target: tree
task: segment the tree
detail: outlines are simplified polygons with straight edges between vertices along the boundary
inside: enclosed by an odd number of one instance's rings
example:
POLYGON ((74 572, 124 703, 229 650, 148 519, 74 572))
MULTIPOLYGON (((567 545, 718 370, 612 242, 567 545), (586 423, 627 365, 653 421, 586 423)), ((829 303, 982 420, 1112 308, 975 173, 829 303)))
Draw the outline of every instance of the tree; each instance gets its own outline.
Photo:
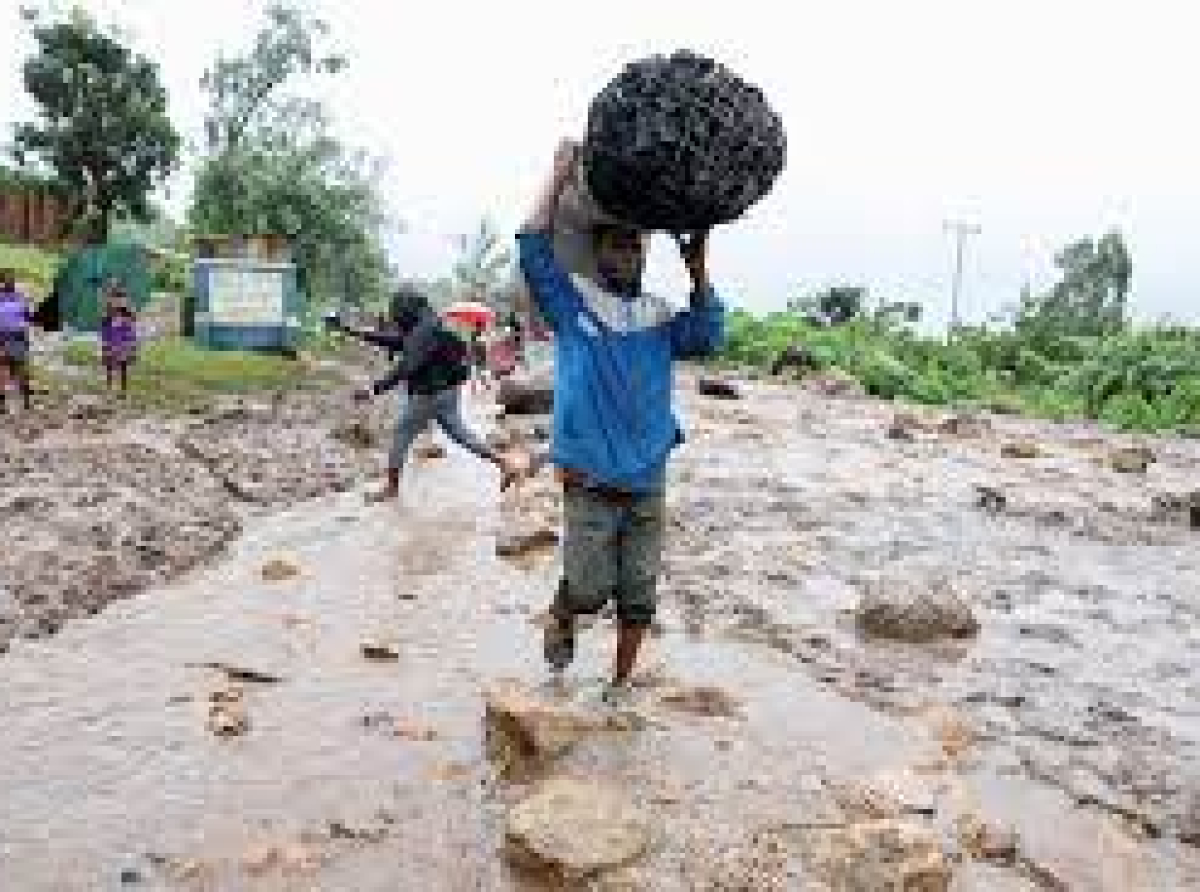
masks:
POLYGON ((835 326, 845 324, 863 313, 868 301, 868 289, 860 286, 833 286, 819 293, 789 302, 789 310, 803 314, 812 322, 821 326, 835 326))
POLYGON ((387 222, 377 186, 383 164, 361 152, 350 151, 334 136, 324 105, 316 100, 286 93, 288 82, 297 74, 336 73, 344 64, 341 58, 320 48, 328 32, 325 24, 284 5, 273 5, 251 50, 243 57, 219 59, 201 80, 210 102, 206 120, 209 150, 198 171, 188 220, 197 231, 230 234, 282 234, 290 238, 304 290, 319 303, 336 299, 359 306, 379 303, 391 277, 379 236, 387 222))
POLYGON ((473 232, 458 237, 457 242, 460 253, 453 266, 452 279, 459 290, 467 290, 483 301, 490 302, 499 291, 511 268, 512 254, 494 224, 485 217, 473 232))
MULTIPOLYGON (((337 73, 346 66, 345 58, 322 46, 329 34, 328 24, 321 19, 307 16, 301 10, 278 2, 266 10, 267 24, 259 33, 249 55, 230 59, 222 57, 202 76, 201 87, 209 95, 210 107, 205 123, 209 151, 217 152, 239 147, 251 129, 273 111, 279 111, 279 91, 287 81, 297 74, 337 73)), ((279 122, 275 121, 271 131, 280 133, 279 122)), ((310 102, 309 117, 317 104, 310 102)))
POLYGON ((36 122, 17 125, 13 152, 22 166, 31 154, 52 171, 72 198, 68 223, 82 226, 93 241, 106 241, 113 218, 124 215, 139 221, 152 218, 149 195, 168 178, 177 163, 180 140, 167 114, 167 96, 156 64, 144 56, 135 54, 78 11, 66 20, 40 25, 38 15, 28 15, 39 50, 23 67, 24 86, 41 108, 36 122))
POLYGON ((1120 232, 1113 230, 1097 241, 1086 237, 1063 248, 1054 261, 1062 278, 1047 293, 1039 295, 1024 291, 1016 323, 1021 330, 1070 335, 1099 336, 1113 334, 1124 329, 1127 319, 1127 304, 1132 278, 1132 259, 1120 232))

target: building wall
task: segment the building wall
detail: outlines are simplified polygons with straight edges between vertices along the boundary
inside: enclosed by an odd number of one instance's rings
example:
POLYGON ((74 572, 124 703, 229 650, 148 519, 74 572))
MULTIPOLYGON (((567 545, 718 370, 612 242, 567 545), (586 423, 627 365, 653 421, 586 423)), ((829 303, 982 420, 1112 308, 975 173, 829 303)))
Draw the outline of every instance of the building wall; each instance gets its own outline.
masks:
POLYGON ((64 200, 48 191, 6 186, 0 186, 0 240, 12 243, 48 246, 60 243, 67 210, 64 200))

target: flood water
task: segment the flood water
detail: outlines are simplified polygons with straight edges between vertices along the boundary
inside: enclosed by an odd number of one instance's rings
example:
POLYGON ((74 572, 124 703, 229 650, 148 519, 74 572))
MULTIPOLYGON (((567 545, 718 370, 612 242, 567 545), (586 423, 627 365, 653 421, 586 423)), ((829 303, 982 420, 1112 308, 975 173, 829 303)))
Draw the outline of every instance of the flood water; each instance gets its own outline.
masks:
MULTIPOLYGON (((1194 486, 1200 453, 1191 443, 1157 444, 1158 460, 1145 475, 1118 474, 1093 462, 1116 438, 1005 420, 977 440, 922 433, 909 443, 884 437, 893 409, 866 401, 825 401, 789 388, 753 387, 741 402, 704 402, 683 390, 691 437, 672 468, 672 529, 660 620, 639 674, 641 725, 627 734, 584 741, 555 771, 614 784, 654 817, 655 841, 648 856, 602 889, 821 889, 787 851, 757 849, 763 830, 837 819, 839 792, 856 785, 892 790, 953 846, 953 820, 970 811, 1017 830, 1021 862, 1007 867, 958 862, 954 889, 1162 890, 1200 888, 1198 850, 1178 839, 1198 830, 1200 532, 1149 517, 1152 495, 1194 486), (926 648, 861 640, 851 617, 865 579, 949 576, 967 591, 982 627, 977 639, 926 648), (735 717, 686 714, 658 696, 678 687, 716 687, 741 707, 735 717), (1002 458, 999 445, 1017 436, 1037 438, 1046 455, 1026 461, 1002 458), (1004 512, 980 511, 973 487, 984 484, 1007 493, 1004 512)), ((545 683, 538 621, 558 575, 553 552, 513 563, 495 557, 495 541, 517 506, 550 486, 538 480, 502 504, 493 474, 453 448, 446 459, 414 463, 399 504, 365 507, 357 490, 246 519, 243 533, 220 559, 36 641, 16 641, 0 662, 0 888, 25 892, 122 889, 520 890, 546 888, 540 879, 514 873, 501 856, 505 811, 530 788, 500 775, 484 756, 484 690, 507 678, 537 688, 545 683), (240 737, 215 737, 207 722, 211 694, 239 686, 248 726, 240 737), (300 570, 295 578, 265 581, 262 566, 280 557, 300 570), (366 660, 360 649, 368 640, 393 647, 396 660, 366 660), (276 680, 237 682, 216 665, 253 671, 276 680)), ((567 695, 583 699, 611 661, 613 634, 604 619, 580 637, 580 656, 566 678, 567 695)))

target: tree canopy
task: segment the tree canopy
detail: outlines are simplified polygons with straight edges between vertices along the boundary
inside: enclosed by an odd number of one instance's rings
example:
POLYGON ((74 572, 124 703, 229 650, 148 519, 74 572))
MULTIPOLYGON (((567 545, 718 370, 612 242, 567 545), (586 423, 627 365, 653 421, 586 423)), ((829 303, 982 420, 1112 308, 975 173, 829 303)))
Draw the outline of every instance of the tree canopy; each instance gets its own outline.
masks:
POLYGON ((210 101, 205 125, 209 149, 198 170, 189 217, 196 231, 220 234, 280 234, 290 238, 305 290, 319 302, 378 303, 387 287, 389 274, 380 236, 387 221, 376 185, 383 165, 365 154, 348 149, 334 135, 322 102, 286 91, 296 74, 336 74, 345 62, 325 46, 329 32, 325 23, 279 3, 268 10, 265 23, 245 56, 218 59, 200 82, 210 101))
POLYGON ((23 65, 24 86, 39 106, 38 120, 17 125, 13 153, 23 167, 32 156, 54 175, 71 200, 69 223, 82 227, 92 241, 106 241, 113 219, 122 216, 145 221, 153 216, 149 195, 166 180, 176 165, 181 141, 168 115, 166 92, 154 61, 135 53, 84 15, 76 13, 64 20, 44 21, 37 15, 28 15, 39 51, 23 65))

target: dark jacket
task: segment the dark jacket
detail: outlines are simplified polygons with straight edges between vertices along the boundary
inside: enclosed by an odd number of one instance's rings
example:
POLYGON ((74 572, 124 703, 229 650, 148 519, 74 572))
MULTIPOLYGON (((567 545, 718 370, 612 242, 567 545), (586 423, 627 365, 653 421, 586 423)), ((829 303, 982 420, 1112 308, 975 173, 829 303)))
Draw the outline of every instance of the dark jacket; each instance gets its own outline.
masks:
POLYGON ((378 395, 393 390, 401 381, 406 381, 410 394, 429 395, 463 383, 471 377, 467 345, 463 339, 443 325, 437 314, 430 309, 415 319, 401 320, 402 330, 395 334, 363 332, 358 335, 365 342, 399 353, 399 359, 392 371, 372 385, 373 392, 378 395))

